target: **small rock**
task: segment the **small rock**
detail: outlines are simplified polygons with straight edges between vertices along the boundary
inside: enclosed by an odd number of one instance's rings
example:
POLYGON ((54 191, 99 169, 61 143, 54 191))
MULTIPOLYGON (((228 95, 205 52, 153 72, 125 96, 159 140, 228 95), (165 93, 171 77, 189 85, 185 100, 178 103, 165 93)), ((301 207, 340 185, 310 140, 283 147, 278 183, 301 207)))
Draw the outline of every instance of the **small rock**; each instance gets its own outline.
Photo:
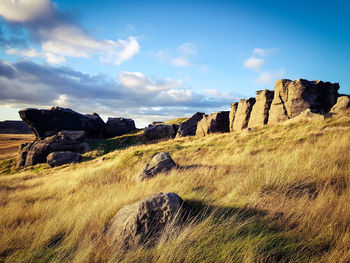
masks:
POLYGON ((157 242, 167 224, 172 223, 180 223, 182 218, 181 216, 186 210, 183 200, 176 193, 159 193, 147 197, 139 202, 126 206, 119 210, 110 221, 107 227, 106 236, 111 244, 127 249, 134 248, 140 245, 152 246, 157 242))
POLYGON ((142 180, 154 177, 158 175, 160 173, 164 173, 168 172, 177 166, 176 165, 176 164, 168 153, 158 153, 152 158, 151 162, 146 164, 145 168, 138 174, 138 179, 142 180))
POLYGON ((64 164, 74 163, 78 162, 81 158, 81 156, 79 153, 67 151, 64 151, 60 152, 54 152, 50 153, 47 157, 47 163, 52 167, 60 166, 64 164))

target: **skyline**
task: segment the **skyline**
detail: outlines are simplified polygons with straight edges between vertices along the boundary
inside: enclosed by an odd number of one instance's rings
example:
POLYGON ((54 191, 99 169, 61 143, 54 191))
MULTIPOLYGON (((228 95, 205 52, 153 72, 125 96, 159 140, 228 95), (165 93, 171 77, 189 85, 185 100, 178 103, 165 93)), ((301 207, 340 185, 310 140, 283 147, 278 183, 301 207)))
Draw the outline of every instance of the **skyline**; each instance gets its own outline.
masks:
POLYGON ((350 6, 346 1, 333 1, 331 6, 323 1, 282 1, 200 1, 146 1, 104 1, 102 6, 98 1, 3 0, 0 4, 0 88, 0 120, 19 119, 18 110, 27 107, 46 108, 52 106, 68 107, 83 113, 97 112, 102 117, 120 117, 133 118, 139 128, 151 122, 192 115, 198 111, 208 113, 229 109, 230 103, 241 98, 255 97, 255 90, 273 89, 275 80, 281 78, 319 80, 341 83, 339 93, 350 94, 350 77, 347 73, 350 66, 350 35, 348 14, 350 6))

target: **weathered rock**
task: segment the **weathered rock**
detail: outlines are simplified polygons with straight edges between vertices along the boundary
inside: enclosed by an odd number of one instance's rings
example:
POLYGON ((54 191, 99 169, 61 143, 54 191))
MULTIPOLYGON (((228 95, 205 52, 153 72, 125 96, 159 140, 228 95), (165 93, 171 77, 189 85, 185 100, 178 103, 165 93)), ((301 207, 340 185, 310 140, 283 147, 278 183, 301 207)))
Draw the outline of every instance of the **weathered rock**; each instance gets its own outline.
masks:
POLYGON ((177 132, 179 128, 179 125, 175 124, 157 124, 155 125, 151 124, 146 128, 144 132, 144 136, 149 140, 165 139, 170 138, 175 138, 177 132))
POLYGON ((106 236, 107 239, 110 244, 126 249, 133 249, 140 245, 151 246, 157 242, 166 226, 169 224, 176 224, 181 223, 182 219, 181 215, 186 211, 183 200, 176 193, 159 193, 148 197, 138 202, 124 207, 118 211, 110 221, 107 227, 106 236))
POLYGON ((108 118, 106 125, 105 138, 111 138, 117 136, 121 136, 121 135, 129 133, 135 130, 136 129, 135 125, 134 120, 125 118, 108 118))
POLYGON ((311 81, 300 79, 294 81, 286 79, 281 79, 277 81, 276 80, 274 96, 269 113, 269 117, 268 124, 277 123, 295 117, 307 109, 311 109, 311 112, 325 114, 329 112, 329 111, 336 102, 338 95, 339 83, 334 83, 319 81, 311 81))
POLYGON ((336 104, 331 108, 330 113, 339 113, 350 108, 350 96, 345 96, 347 95, 338 97, 336 104))
POLYGON ((166 173, 176 167, 176 164, 168 153, 158 153, 152 158, 151 162, 146 164, 145 168, 138 174, 138 179, 142 180, 154 177, 158 175, 160 173, 166 173))
POLYGON ((181 124, 177 133, 176 137, 179 137, 192 136, 196 135, 196 131, 198 122, 202 119, 205 114, 201 112, 197 112, 190 118, 186 121, 181 124))
POLYGON ((19 111, 20 116, 22 119, 30 128, 35 134, 37 138, 43 139, 56 134, 60 131, 65 130, 85 130, 87 137, 103 137, 105 129, 105 124, 103 120, 96 113, 84 115, 67 108, 53 107, 49 110, 42 110, 30 108, 19 111))
POLYGON ((205 136, 212 133, 222 133, 229 132, 229 111, 219 111, 221 112, 214 113, 207 115, 203 115, 203 116, 202 120, 198 122, 197 126, 196 135, 199 136, 205 136))
POLYGON ((233 124, 232 131, 240 131, 243 129, 247 128, 249 120, 253 106, 255 103, 255 98, 251 98, 247 99, 242 99, 239 101, 233 124))
POLYGON ((50 153, 47 157, 47 163, 52 167, 60 166, 64 164, 76 163, 77 162, 81 159, 81 155, 79 153, 67 151, 63 151, 59 152, 54 152, 50 153))
POLYGON ((27 143, 20 146, 19 159, 16 167, 18 168, 31 166, 40 163, 45 163, 49 154, 53 152, 68 151, 80 153, 83 153, 89 150, 89 147, 87 143, 83 141, 71 140, 71 138, 65 134, 61 134, 48 137, 43 140, 37 140, 31 143, 27 143))
POLYGON ((256 101, 252 109, 249 120, 248 125, 249 128, 262 126, 268 123, 269 111, 274 95, 274 91, 266 90, 267 89, 264 90, 256 91, 256 101))
POLYGON ((58 131, 58 135, 63 137, 63 140, 80 141, 84 141, 86 139, 85 132, 86 131, 75 131, 67 130, 63 130, 59 132, 58 131))
POLYGON ((298 123, 305 122, 313 120, 317 120, 321 121, 325 119, 324 115, 319 114, 311 112, 311 111, 312 110, 308 109, 299 114, 299 115, 284 122, 282 123, 287 125, 293 123, 298 123))
POLYGON ((233 102, 235 103, 231 103, 230 107, 229 122, 229 126, 230 132, 233 132, 233 125, 235 118, 238 106, 238 102, 233 102))

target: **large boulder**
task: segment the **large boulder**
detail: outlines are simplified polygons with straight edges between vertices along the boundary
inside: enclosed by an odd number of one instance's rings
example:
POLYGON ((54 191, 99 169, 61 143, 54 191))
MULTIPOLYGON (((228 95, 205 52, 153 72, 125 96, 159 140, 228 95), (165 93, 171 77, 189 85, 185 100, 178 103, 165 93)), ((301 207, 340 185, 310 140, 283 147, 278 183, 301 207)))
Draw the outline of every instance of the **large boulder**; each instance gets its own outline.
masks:
POLYGON ((65 130, 82 130, 86 132, 87 137, 103 137, 105 129, 105 124, 104 122, 97 113, 89 114, 84 115, 67 108, 53 107, 49 110, 43 110, 30 108, 19 111, 19 114, 22 119, 30 128, 35 134, 38 139, 42 139, 56 134, 60 131, 65 130))
POLYGON ((151 162, 146 164, 145 168, 138 174, 138 179, 142 180, 154 177, 158 175, 160 173, 166 173, 168 172, 177 166, 176 164, 168 153, 158 153, 152 158, 151 162))
POLYGON ((179 137, 192 136, 196 135, 196 131, 198 122, 202 119, 205 114, 201 112, 197 112, 190 118, 186 121, 181 124, 177 133, 176 137, 179 137))
POLYGON ((253 106, 255 103, 255 98, 251 98, 247 99, 242 99, 239 101, 233 124, 232 131, 240 131, 243 129, 247 128, 251 113, 253 106))
POLYGON ((54 152, 50 153, 47 157, 47 163, 52 167, 60 166, 65 164, 76 163, 81 159, 81 155, 79 153, 68 151, 62 151, 60 152, 54 152))
POLYGON ((350 96, 347 96, 346 95, 338 97, 336 104, 331 108, 330 113, 334 114, 335 113, 339 113, 350 108, 350 96))
POLYGON ((264 90, 256 91, 256 101, 254 105, 253 106, 250 116, 248 124, 248 128, 251 128, 265 125, 268 122, 269 112, 274 95, 274 91, 266 90, 267 89, 264 90))
POLYGON ((124 207, 117 212, 107 225, 106 236, 108 243, 114 246, 126 249, 132 249, 142 245, 149 247, 156 244, 165 228, 168 224, 179 224, 182 220, 182 216, 186 210, 183 200, 176 193, 162 193, 162 192, 147 197, 139 202, 124 207))
POLYGON ((235 103, 231 103, 230 108, 229 120, 229 124, 230 132, 233 132, 233 125, 235 118, 238 106, 238 102, 233 102, 235 103))
POLYGON ((222 133, 229 132, 229 111, 219 111, 221 112, 213 113, 208 115, 203 115, 203 116, 202 120, 198 122, 197 126, 196 135, 199 136, 205 136, 212 133, 222 133))
POLYGON ((108 118, 106 125, 105 136, 105 138, 111 138, 116 136, 120 136, 124 134, 130 133, 136 129, 135 125, 134 120, 125 118, 108 118))
POLYGON ((145 129, 144 134, 144 136, 149 140, 155 140, 164 139, 175 138, 177 132, 179 128, 179 125, 175 124, 151 124, 145 129))
POLYGON ((17 168, 26 167, 38 164, 47 162, 47 157, 50 153, 54 152, 69 151, 79 153, 83 153, 89 150, 89 146, 84 140, 84 136, 80 136, 78 140, 74 140, 70 132, 70 136, 63 132, 60 132, 59 134, 48 137, 43 140, 37 140, 30 143, 26 143, 21 145, 19 151, 19 158, 17 164, 17 168))
POLYGON ((309 109, 314 113, 326 114, 336 102, 338 95, 339 83, 334 83, 319 81, 311 81, 300 79, 294 81, 287 79, 281 79, 276 81, 275 87, 274 96, 269 113, 269 118, 268 123, 271 124, 281 122, 295 117, 307 109, 309 109))

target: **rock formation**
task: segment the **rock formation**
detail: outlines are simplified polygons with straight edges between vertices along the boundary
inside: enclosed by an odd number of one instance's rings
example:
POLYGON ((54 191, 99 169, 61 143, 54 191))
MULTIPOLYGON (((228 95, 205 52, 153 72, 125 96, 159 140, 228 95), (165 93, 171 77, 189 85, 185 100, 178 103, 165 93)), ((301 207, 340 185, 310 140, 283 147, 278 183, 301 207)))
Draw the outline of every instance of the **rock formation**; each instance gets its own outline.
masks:
POLYGON ((67 108, 53 107, 49 110, 43 110, 35 109, 31 108, 19 111, 20 116, 22 119, 30 128, 35 134, 37 138, 42 139, 56 134, 62 130, 83 130, 88 137, 103 137, 105 129, 105 123, 96 112, 90 115, 84 115, 67 108))
POLYGON ((309 81, 301 79, 294 81, 286 79, 282 79, 277 81, 276 80, 274 96, 269 113, 269 118, 268 123, 271 124, 280 122, 295 117, 307 109, 311 109, 311 112, 324 114, 328 113, 331 108, 336 102, 338 95, 339 83, 334 83, 319 81, 309 81))
POLYGON ((346 95, 338 97, 336 104, 331 108, 330 113, 332 113, 332 114, 341 112, 350 108, 350 96, 347 96, 346 95))
POLYGON ((168 153, 158 153, 152 158, 151 162, 146 164, 145 168, 138 174, 138 179, 142 180, 154 177, 158 175, 160 173, 166 173, 176 167, 176 164, 168 153))
POLYGON ((229 124, 230 132, 233 132, 233 124, 235 119, 236 111, 237 113, 238 102, 233 102, 235 103, 231 103, 230 108, 229 120, 229 124))
POLYGON ((171 223, 177 224, 181 222, 181 215, 185 210, 183 201, 176 193, 159 193, 147 197, 139 202, 126 206, 119 210, 110 221, 107 227, 106 236, 110 244, 126 249, 133 249, 140 245, 151 246, 155 244, 161 235, 166 226, 171 223))
POLYGON ((149 140, 154 140, 171 138, 175 138, 177 132, 179 128, 179 125, 175 124, 151 124, 145 129, 144 134, 144 136, 149 140))
POLYGON ((81 159, 81 155, 79 153, 68 151, 63 151, 59 152, 54 152, 50 153, 47 157, 47 163, 52 167, 60 166, 64 164, 76 163, 77 162, 81 159))
POLYGON ((108 118, 106 125, 105 136, 105 138, 111 138, 117 136, 121 136, 121 135, 129 133, 135 130, 136 129, 134 121, 132 119, 122 118, 108 118))
POLYGON ((319 114, 311 112, 311 111, 312 110, 308 109, 299 114, 299 115, 284 122, 283 123, 283 124, 300 123, 307 121, 314 120, 319 120, 321 121, 325 119, 324 115, 319 114))
POLYGON ((204 136, 213 133, 222 133, 229 132, 229 111, 219 111, 221 112, 213 113, 208 115, 203 115, 203 116, 202 120, 198 122, 197 126, 196 135, 199 136, 204 136))
POLYGON ((196 131, 198 122, 202 119, 205 114, 201 112, 197 112, 190 118, 186 121, 181 124, 177 133, 176 137, 179 137, 192 136, 196 135, 196 131))
POLYGON ((270 107, 274 96, 274 91, 266 90, 267 89, 264 90, 256 91, 256 101, 254 105, 250 114, 250 116, 248 124, 248 128, 251 128, 265 125, 268 121, 270 107))
POLYGON ((239 101, 237 109, 233 123, 232 131, 240 131, 245 128, 247 128, 249 120, 253 106, 255 103, 255 98, 250 98, 248 99, 242 99, 239 101))
POLYGON ((19 159, 16 167, 18 168, 31 166, 39 163, 43 163, 47 162, 47 157, 50 153, 54 152, 69 151, 79 153, 83 153, 89 150, 89 146, 85 141, 85 131, 70 131, 68 132, 62 131, 55 135, 48 137, 43 140, 37 140, 30 143, 26 143, 21 145, 19 150, 19 159))

